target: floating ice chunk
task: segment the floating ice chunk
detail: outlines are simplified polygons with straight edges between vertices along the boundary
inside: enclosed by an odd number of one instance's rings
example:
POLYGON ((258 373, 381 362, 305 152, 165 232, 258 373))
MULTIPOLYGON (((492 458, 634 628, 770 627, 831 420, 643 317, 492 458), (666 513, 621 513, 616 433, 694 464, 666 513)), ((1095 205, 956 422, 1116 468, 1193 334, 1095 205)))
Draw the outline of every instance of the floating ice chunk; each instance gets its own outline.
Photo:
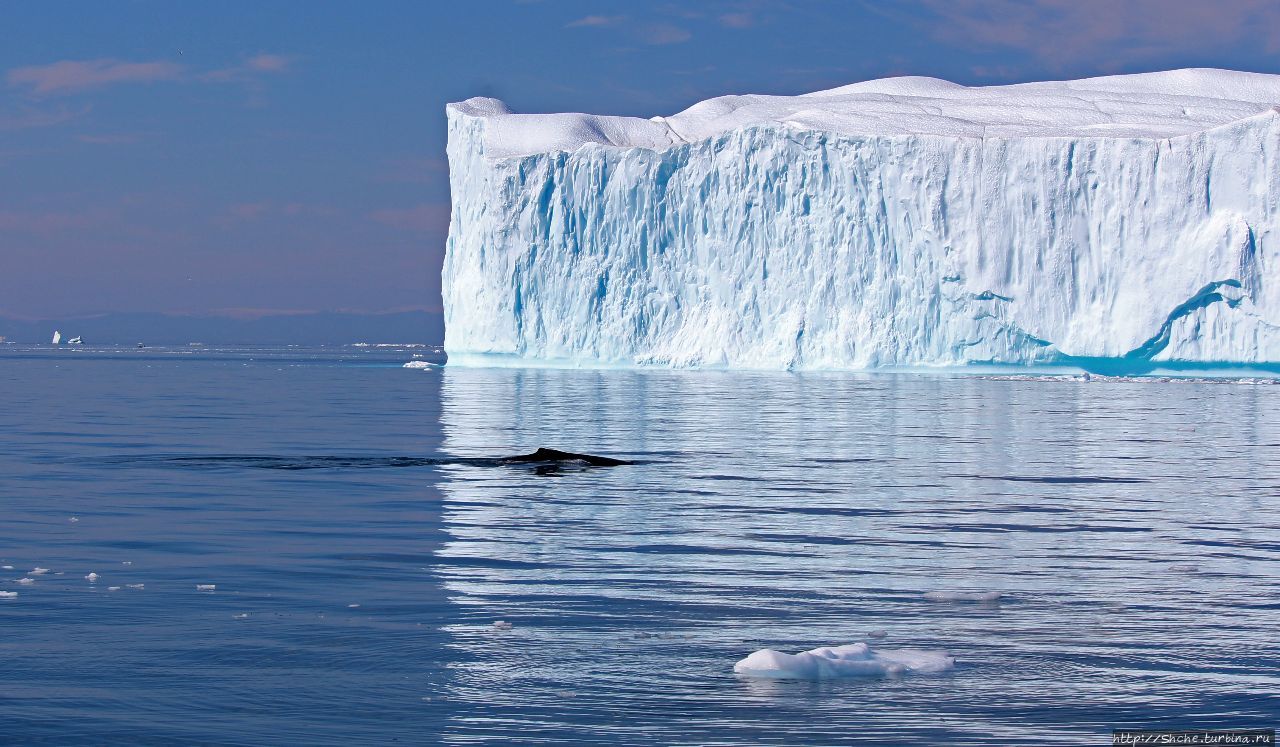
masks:
POLYGON ((197 584, 195 588, 198 591, 213 591, 217 588, 215 584, 197 584))
POLYGON ((5 591, 0 591, 0 599, 10 599, 18 597, 18 592, 5 591))
POLYGON ((349 609, 350 608, 358 608, 361 606, 357 603, 354 603, 347 605, 349 609))
POLYGON ((26 585, 30 585, 35 583, 35 579, 29 577, 25 577, 17 580, 18 584, 26 585))
POLYGON ((923 594, 925 600, 933 602, 966 602, 989 603, 998 602, 1003 595, 997 591, 976 593, 970 592, 931 591, 923 594))
POLYGON ((129 566, 133 565, 132 564, 132 561, 122 561, 122 565, 129 566))
POLYGON ((126 588, 135 589, 140 590, 145 588, 145 585, 142 583, 137 583, 133 584, 125 584, 126 588))
POLYGON ((87 574, 84 578, 92 583, 98 580, 99 576, 96 572, 92 572, 87 574))
POLYGON ((68 519, 69 522, 74 523, 79 522, 79 518, 73 516, 68 519))
POLYGON ((509 622, 501 620, 493 622, 493 627, 498 630, 510 630, 513 628, 513 624, 509 622))
POLYGON ((822 647, 792 655, 769 649, 759 650, 736 663, 733 669, 736 673, 751 677, 797 679, 824 679, 842 677, 890 676, 908 673, 931 673, 954 669, 955 659, 946 652, 910 649, 872 651, 865 642, 834 647, 822 647))
POLYGON ((14 570, 14 566, 10 565, 3 565, 5 566, 0 566, 0 570, 14 570))
POLYGON ((109 586, 111 587, 107 587, 107 591, 111 592, 118 591, 123 587, 117 586, 109 586))
POLYGON ((38 567, 32 569, 29 573, 33 576, 38 575, 43 575, 48 573, 50 569, 38 567))
POLYGON ((407 362, 403 366, 404 368, 415 369, 421 369, 440 368, 439 364, 426 361, 414 360, 413 361, 407 362))
POLYGON ((241 613, 233 616, 233 619, 246 619, 248 618, 248 614, 246 613, 241 613))

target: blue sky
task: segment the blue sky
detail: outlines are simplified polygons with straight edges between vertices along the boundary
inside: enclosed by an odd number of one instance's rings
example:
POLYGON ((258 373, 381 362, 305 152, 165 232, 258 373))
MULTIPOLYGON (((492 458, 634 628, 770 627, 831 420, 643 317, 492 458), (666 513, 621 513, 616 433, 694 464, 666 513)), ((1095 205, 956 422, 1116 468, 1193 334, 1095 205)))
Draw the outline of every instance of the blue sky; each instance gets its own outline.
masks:
POLYGON ((439 268, 449 212, 443 105, 475 95, 498 96, 517 111, 581 111, 649 116, 674 113, 703 98, 728 93, 798 93, 886 75, 917 74, 982 85, 1201 65, 1280 73, 1280 4, 1255 0, 1024 0, 912 0, 900 2, 727 0, 697 3, 542 2, 248 2, 244 3, 96 2, 9 3, 0 13, 0 315, 46 317, 117 311, 256 314, 263 311, 439 309, 439 268))

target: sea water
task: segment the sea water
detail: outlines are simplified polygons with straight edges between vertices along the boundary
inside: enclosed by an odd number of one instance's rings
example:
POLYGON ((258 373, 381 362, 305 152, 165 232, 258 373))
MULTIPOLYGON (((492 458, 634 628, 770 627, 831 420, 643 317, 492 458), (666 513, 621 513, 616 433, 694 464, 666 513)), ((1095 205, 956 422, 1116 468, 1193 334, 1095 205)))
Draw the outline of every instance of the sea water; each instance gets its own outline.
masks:
POLYGON ((962 376, 415 368, 405 362, 444 360, 433 348, 61 348, 0 345, 0 566, 0 646, 0 744, 277 745, 555 743, 678 744, 1104 744, 1115 727, 1276 727, 1280 705, 1280 386, 1258 383, 1030 380, 962 376), (947 672, 815 680, 750 678, 734 673, 734 663, 762 648, 790 653, 867 641, 875 648, 944 651, 956 660, 947 672), (542 446, 636 461, 613 468, 543 470, 493 461, 542 446))

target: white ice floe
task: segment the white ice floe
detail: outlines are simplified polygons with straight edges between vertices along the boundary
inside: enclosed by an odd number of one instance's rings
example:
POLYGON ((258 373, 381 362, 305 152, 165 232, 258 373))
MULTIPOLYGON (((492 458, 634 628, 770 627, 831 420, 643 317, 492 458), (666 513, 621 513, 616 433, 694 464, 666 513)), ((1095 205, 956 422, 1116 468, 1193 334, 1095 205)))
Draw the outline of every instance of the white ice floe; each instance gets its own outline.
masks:
POLYGON ((513 624, 509 622, 501 620, 493 622, 493 628, 500 630, 510 630, 513 628, 513 624))
POLYGON ((197 584, 195 588, 198 591, 212 591, 216 590, 216 584, 197 584))
POLYGON ((933 602, 965 602, 988 603, 998 602, 1002 596, 1001 592, 993 591, 987 592, 930 591, 922 595, 925 600, 933 602))
POLYGON ((92 573, 87 574, 84 578, 92 583, 92 582, 96 582, 99 578, 99 574, 95 572, 90 572, 92 573))
POLYGON ((421 369, 440 368, 439 364, 426 361, 413 360, 415 361, 406 362, 403 366, 404 368, 413 369, 421 369))
POLYGON ((108 589, 106 590, 110 592, 118 591, 123 587, 117 586, 110 586, 106 588, 108 589))
POLYGON ((145 585, 142 583, 137 583, 133 584, 125 584, 126 588, 135 589, 140 590, 145 588, 145 585))
POLYGON ((17 583, 23 585, 30 585, 35 583, 35 579, 28 577, 17 579, 17 583))
POLYGON ((347 605, 348 608, 359 608, 360 604, 356 603, 352 603, 347 605))
POLYGON ((18 592, 5 591, 0 591, 0 599, 10 599, 18 597, 18 592))
POLYGON ((247 619, 249 614, 245 613, 241 613, 239 614, 233 615, 233 619, 247 619))
POLYGON ((73 516, 68 519, 68 521, 72 523, 79 522, 79 518, 73 516))
POLYGON ((132 565, 132 561, 122 561, 122 565, 124 565, 128 566, 132 565))
POLYGON ((28 574, 33 576, 37 575, 43 575, 48 573, 50 569, 46 568, 37 567, 32 569, 28 574))
POLYGON ((2 565, 4 566, 0 566, 0 570, 14 570, 15 568, 14 566, 10 565, 2 565))
POLYGON ((834 647, 822 647, 792 655, 769 649, 758 650, 735 664, 734 671, 745 676, 765 678, 816 679, 897 675, 911 673, 932 673, 954 669, 955 659, 945 652, 913 649, 873 650, 864 642, 834 647))

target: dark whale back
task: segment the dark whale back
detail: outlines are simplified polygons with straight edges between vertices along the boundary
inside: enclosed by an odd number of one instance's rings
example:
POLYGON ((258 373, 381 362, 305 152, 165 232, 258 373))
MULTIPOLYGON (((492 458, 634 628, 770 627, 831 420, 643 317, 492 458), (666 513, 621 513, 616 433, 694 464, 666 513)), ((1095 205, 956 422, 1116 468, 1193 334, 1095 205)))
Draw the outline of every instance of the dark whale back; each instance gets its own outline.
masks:
POLYGON ((629 461, 600 456, 562 451, 557 449, 539 448, 534 452, 529 454, 517 455, 502 458, 500 462, 507 464, 536 463, 580 462, 593 466, 615 466, 631 464, 629 461))

